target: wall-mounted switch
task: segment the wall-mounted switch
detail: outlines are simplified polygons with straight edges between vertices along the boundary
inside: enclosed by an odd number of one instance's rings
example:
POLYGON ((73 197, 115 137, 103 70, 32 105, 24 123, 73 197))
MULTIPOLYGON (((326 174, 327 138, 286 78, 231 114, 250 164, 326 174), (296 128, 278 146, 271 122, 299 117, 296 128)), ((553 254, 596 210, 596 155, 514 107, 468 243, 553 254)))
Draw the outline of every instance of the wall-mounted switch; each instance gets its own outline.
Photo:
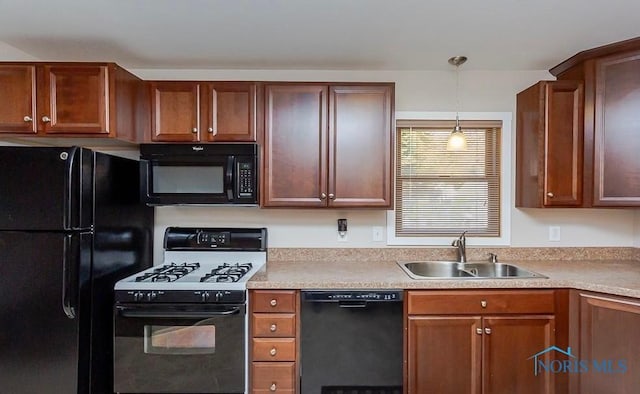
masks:
POLYGON ((372 227, 372 241, 376 242, 380 242, 383 241, 383 227, 379 226, 376 226, 372 227))
POLYGON ((549 226, 549 235, 548 239, 552 242, 556 242, 560 241, 561 237, 560 228, 559 226, 549 226))

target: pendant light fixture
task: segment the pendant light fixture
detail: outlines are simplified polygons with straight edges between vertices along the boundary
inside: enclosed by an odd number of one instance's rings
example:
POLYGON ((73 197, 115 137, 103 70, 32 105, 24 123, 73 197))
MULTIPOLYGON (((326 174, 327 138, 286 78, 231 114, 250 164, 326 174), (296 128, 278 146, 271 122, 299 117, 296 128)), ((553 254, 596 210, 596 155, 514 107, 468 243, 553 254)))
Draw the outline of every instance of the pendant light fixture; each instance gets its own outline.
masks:
POLYGON ((459 123, 459 66, 463 64, 467 61, 467 57, 463 56, 454 56, 449 59, 448 63, 456 67, 456 124, 449 137, 447 144, 447 151, 465 151, 467 148, 467 140, 459 123))

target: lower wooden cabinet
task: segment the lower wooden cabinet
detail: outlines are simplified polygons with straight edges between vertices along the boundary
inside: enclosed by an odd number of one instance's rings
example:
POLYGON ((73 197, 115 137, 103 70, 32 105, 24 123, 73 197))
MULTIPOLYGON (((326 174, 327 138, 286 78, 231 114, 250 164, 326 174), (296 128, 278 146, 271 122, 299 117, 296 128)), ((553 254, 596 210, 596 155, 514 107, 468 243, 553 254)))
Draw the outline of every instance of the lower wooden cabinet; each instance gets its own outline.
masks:
POLYGON ((532 291, 528 290, 494 290, 490 291, 409 291, 407 295, 407 338, 406 361, 407 365, 406 394, 437 393, 472 393, 476 394, 505 393, 530 393, 534 394, 564 392, 564 380, 558 381, 553 374, 535 373, 533 356, 551 346, 565 346, 567 335, 557 335, 556 312, 562 313, 560 327, 566 327, 566 307, 560 305, 553 290, 532 291), (447 310, 440 310, 438 306, 450 305, 447 310))
POLYGON ((616 394, 637 393, 640 389, 640 300, 591 293, 579 292, 580 328, 579 340, 580 344, 579 359, 588 365, 578 374, 579 386, 577 391, 581 394, 618 393, 616 394))
POLYGON ((294 290, 251 290, 250 295, 250 356, 251 362, 249 383, 250 387, 249 393, 297 393, 299 385, 298 375, 299 345, 299 292, 294 290))

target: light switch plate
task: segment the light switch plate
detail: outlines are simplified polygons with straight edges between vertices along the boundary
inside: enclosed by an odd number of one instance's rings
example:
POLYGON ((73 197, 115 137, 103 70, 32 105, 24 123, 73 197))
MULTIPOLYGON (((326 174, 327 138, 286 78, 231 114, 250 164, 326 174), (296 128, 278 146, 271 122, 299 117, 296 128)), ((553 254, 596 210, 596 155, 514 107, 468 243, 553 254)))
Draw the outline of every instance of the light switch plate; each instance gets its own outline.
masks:
POLYGON ((560 228, 559 226, 549 226, 549 241, 553 242, 557 242, 560 241, 561 237, 560 228))

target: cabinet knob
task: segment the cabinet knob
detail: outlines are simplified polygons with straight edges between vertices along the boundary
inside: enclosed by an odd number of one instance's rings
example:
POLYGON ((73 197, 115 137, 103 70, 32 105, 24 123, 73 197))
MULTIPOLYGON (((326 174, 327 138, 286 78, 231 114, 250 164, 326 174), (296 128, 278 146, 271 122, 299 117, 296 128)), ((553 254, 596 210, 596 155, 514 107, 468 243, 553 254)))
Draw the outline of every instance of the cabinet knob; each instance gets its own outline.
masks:
POLYGON ((546 195, 548 196, 546 197, 553 198, 554 198, 554 194, 552 192, 548 192, 546 195))
POLYGON ((275 382, 271 384, 269 389, 271 392, 275 392, 277 390, 277 386, 275 382))
POLYGON ((271 348, 269 352, 269 353, 271 356, 275 356, 277 354, 277 350, 274 346, 274 348, 271 348))
POLYGON ((192 133, 197 133, 198 131, 198 129, 194 127, 193 129, 192 127, 192 133))
POLYGON ((28 116, 24 116, 23 121, 29 123, 27 122, 32 122, 33 120, 30 116, 26 115, 28 116))
POLYGON ((489 329, 488 327, 484 329, 485 334, 490 335, 492 331, 490 327, 489 329))
POLYGON ((482 328, 476 328, 476 332, 478 335, 482 335, 483 331, 482 332, 482 328))
POLYGON ((273 307, 277 306, 277 300, 275 299, 271 299, 270 301, 270 305, 273 307))
POLYGON ((42 118, 42 122, 47 123, 48 123, 52 120, 47 116, 43 116, 42 118))
POLYGON ((487 306, 487 301, 483 300, 482 299, 480 303, 482 308, 486 308, 487 306))
POLYGON ((209 133, 213 133, 214 131, 215 130, 211 127, 209 127, 208 130, 209 133))
POLYGON ((332 193, 331 193, 328 195, 329 199, 333 200, 335 199, 335 195, 332 193))
POLYGON ((320 198, 323 200, 327 198, 327 197, 326 193, 321 193, 320 198))
POLYGON ((276 332, 277 328, 277 325, 275 324, 271 324, 269 329, 270 329, 271 332, 276 332))

